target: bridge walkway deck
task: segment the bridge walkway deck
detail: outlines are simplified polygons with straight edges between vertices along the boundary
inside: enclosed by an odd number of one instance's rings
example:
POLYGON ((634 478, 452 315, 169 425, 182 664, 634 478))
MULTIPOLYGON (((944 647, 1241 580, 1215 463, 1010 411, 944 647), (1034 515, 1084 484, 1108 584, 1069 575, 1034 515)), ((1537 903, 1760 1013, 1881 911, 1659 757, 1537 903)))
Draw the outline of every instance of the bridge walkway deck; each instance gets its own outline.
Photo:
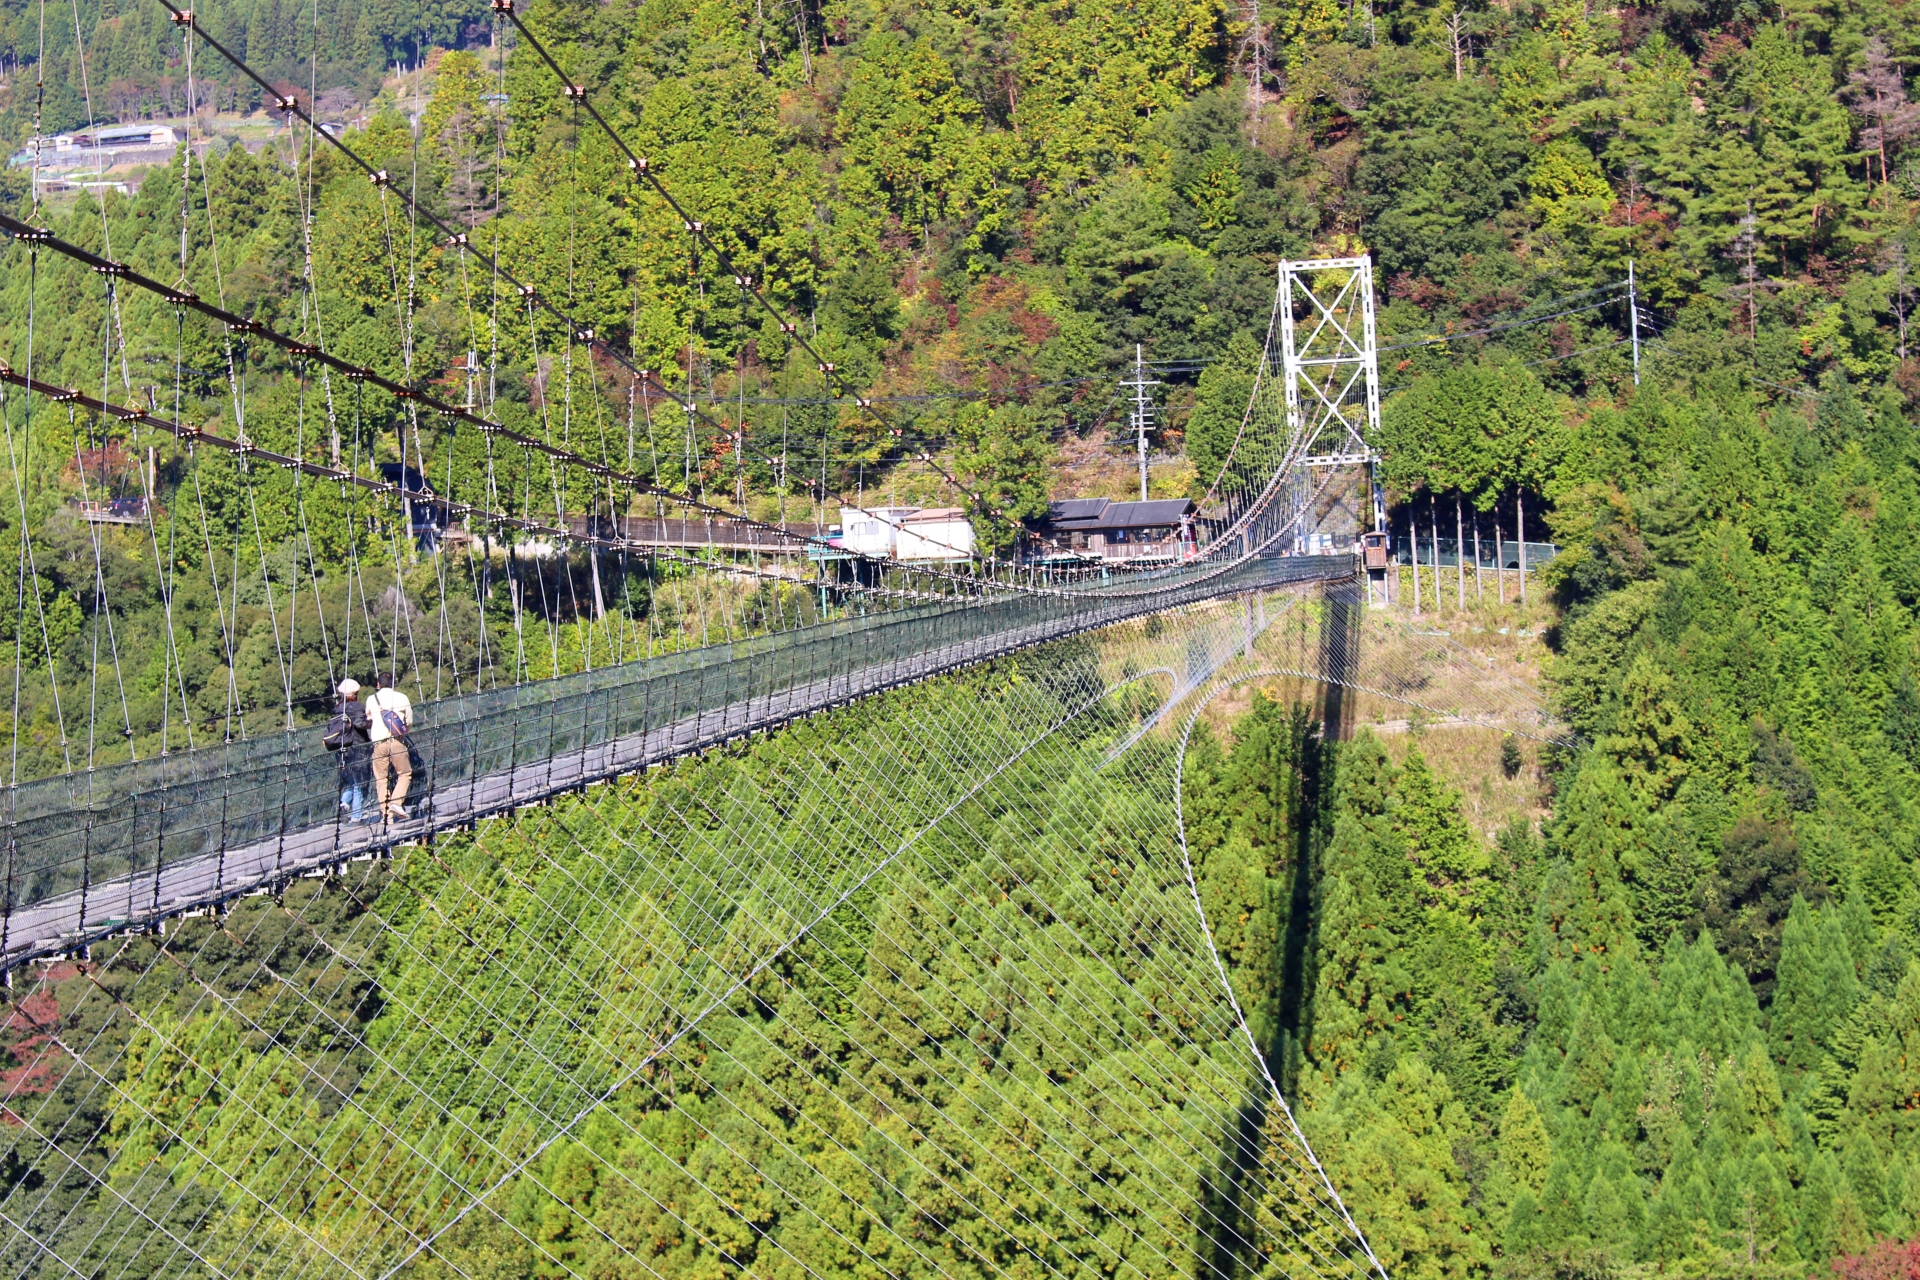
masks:
POLYGON ((594 673, 426 705, 412 738, 416 761, 413 819, 376 828, 342 822, 336 763, 318 744, 318 729, 293 732, 254 751, 188 753, 220 759, 146 762, 14 787, 0 970, 76 949, 98 938, 210 906, 306 874, 782 724, 852 700, 1107 625, 1204 599, 1346 576, 1353 571, 1349 556, 1254 560, 1163 592, 1062 597, 1022 596, 994 602, 908 609, 646 660, 594 673))

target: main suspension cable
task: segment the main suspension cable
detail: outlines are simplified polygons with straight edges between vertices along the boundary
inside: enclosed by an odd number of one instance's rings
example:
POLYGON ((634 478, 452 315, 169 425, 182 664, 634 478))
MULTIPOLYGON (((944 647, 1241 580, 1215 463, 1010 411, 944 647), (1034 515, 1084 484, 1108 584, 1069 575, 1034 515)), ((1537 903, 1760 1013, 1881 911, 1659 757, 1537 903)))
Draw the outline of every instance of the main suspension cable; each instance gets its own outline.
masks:
MULTIPOLYGON (((176 7, 171 0, 161 0, 175 23, 188 28, 267 94, 275 109, 300 120, 342 154, 379 187, 392 188, 392 176, 388 171, 377 169, 332 132, 319 127, 308 109, 302 108, 294 95, 282 93, 217 39, 207 34, 193 11, 176 7)), ((532 285, 524 283, 499 267, 497 237, 493 267, 508 284, 580 340, 598 348, 626 368, 639 373, 632 359, 562 310, 532 285)), ((404 193, 393 192, 415 216, 428 222, 445 237, 445 244, 464 253, 470 246, 469 236, 404 193)), ((711 513, 722 518, 744 519, 716 508, 711 513)), ((661 393, 678 400, 671 388, 656 382, 661 393)), ((692 413, 698 409, 690 400, 683 405, 692 413)), ((423 398, 422 402, 433 408, 440 407, 423 398)))
MULTIPOLYGON (((254 335, 298 357, 309 359, 360 384, 376 386, 417 411, 420 407, 477 426, 483 433, 511 441, 546 457, 550 463, 576 466, 589 474, 655 497, 670 504, 700 511, 712 518, 764 531, 781 541, 817 545, 820 538, 798 534, 710 502, 693 493, 676 491, 544 440, 515 431, 496 421, 429 393, 413 390, 367 366, 355 364, 283 333, 261 321, 249 319, 203 299, 185 286, 166 286, 123 263, 103 257, 55 236, 52 232, 0 212, 0 228, 33 246, 48 248, 99 273, 117 278, 160 296, 175 305, 201 313, 225 325, 229 334, 254 335)), ((835 548, 840 554, 882 567, 900 565, 899 561, 849 549, 835 548)), ((983 580, 916 566, 912 572, 951 577, 985 587, 983 580)), ((1021 590, 1016 584, 994 584, 1006 590, 1021 590)), ((527 296, 530 308, 539 304, 533 294, 527 296)))

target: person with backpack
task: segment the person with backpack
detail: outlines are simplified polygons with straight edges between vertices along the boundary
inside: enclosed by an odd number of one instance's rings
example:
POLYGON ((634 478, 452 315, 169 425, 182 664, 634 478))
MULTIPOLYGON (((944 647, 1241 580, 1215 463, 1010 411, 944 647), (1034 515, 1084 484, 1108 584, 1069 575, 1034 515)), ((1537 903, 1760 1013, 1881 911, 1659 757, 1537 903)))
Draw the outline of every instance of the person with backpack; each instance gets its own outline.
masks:
POLYGON ((339 702, 327 725, 322 741, 328 751, 336 753, 342 808, 348 812, 347 822, 358 824, 366 819, 363 814, 368 787, 371 759, 371 726, 367 709, 359 700, 360 684, 348 677, 338 685, 339 702))
POLYGON ((376 677, 377 688, 367 705, 370 720, 374 782, 381 816, 388 821, 404 820, 408 816, 404 801, 411 784, 412 764, 407 736, 413 723, 413 711, 410 699, 393 685, 392 676, 382 673, 376 677), (390 788, 389 770, 393 776, 390 788))

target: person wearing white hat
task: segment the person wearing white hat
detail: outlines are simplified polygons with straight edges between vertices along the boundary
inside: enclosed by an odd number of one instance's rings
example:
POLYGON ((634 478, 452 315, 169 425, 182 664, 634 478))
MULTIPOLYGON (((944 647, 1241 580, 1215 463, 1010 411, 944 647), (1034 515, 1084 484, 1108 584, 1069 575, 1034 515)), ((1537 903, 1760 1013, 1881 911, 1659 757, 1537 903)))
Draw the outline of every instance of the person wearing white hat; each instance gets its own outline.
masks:
POLYGON ((323 746, 336 754, 341 794, 341 808, 347 811, 347 822, 354 823, 367 821, 364 811, 371 774, 371 725, 366 707, 359 700, 360 684, 349 677, 341 681, 337 688, 340 699, 323 736, 323 746))

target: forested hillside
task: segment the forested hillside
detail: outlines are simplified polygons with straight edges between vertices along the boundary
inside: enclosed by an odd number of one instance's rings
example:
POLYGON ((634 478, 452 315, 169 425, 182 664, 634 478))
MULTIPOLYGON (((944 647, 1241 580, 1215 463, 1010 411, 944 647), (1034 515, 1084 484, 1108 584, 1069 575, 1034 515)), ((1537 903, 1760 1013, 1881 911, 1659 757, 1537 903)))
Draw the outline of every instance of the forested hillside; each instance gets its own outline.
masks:
MULTIPOLYGON (((133 197, 63 198, 40 209, 61 234, 404 380, 471 397, 496 419, 769 519, 830 519, 837 499, 868 493, 968 507, 985 549, 1006 552, 1048 500, 1095 481, 1115 498, 1114 470, 1057 470, 1126 426, 1115 378, 1138 344, 1158 372, 1157 492, 1203 491, 1240 424, 1271 309, 1276 258, 1366 249, 1378 263, 1394 518, 1461 505, 1513 534, 1526 516, 1581 552, 1565 561, 1570 604, 1661 568, 1736 499, 1717 473, 1687 480, 1686 461, 1767 465, 1742 442, 1691 455, 1690 424, 1807 422, 1817 395, 1860 436, 1903 415, 1916 378, 1908 341, 1918 108, 1906 90, 1920 24, 1897 2, 1759 12, 1679 3, 1639 8, 1020 3, 998 7, 650 3, 535 5, 526 18, 728 260, 700 247, 498 19, 453 8, 213 6, 201 18, 274 81, 365 118, 349 143, 427 207, 469 229, 470 253, 408 228, 403 205, 325 146, 286 130, 254 153, 222 140, 197 164, 151 172, 133 197), (743 271, 874 412, 856 407, 739 287, 743 271), (1643 384, 1664 408, 1632 402, 1628 265, 1635 271, 1643 384), (583 327, 521 305, 487 266, 500 265, 583 327), (636 368, 702 406, 690 423, 664 394, 635 396, 636 368), (585 331, 630 359, 623 369, 574 341, 585 331), (430 68, 380 89, 381 66, 430 68)), ((331 492, 263 474, 245 510, 229 464, 41 402, 19 459, 28 523, 51 528, 28 592, 44 658, 22 692, 26 723, 53 723, 54 686, 92 680, 101 572, 54 516, 75 499, 133 492, 144 445, 184 585, 225 599, 230 621, 194 634, 175 671, 127 688, 107 753, 157 744, 168 714, 154 687, 169 682, 203 734, 275 717, 289 687, 297 718, 319 714, 327 664, 284 657, 267 597, 345 625, 349 560, 331 492)), ((17 244, 0 288, 0 343, 41 378, 173 408, 203 426, 363 471, 406 455, 445 493, 511 509, 605 512, 591 491, 541 488, 520 458, 419 428, 386 396, 349 397, 268 344, 236 340, 50 254, 27 271, 17 244)), ((5 126, 14 139, 73 119, 177 115, 185 99, 248 110, 261 90, 204 47, 192 59, 157 1, 5 9, 5 126)), ((402 658, 422 691, 558 668, 632 646, 565 630, 612 598, 638 631, 651 586, 579 558, 504 602, 470 562, 432 576, 395 567, 381 586, 441 639, 402 658), (529 658, 513 620, 529 612, 561 632, 529 658)), ((154 549, 109 539, 118 630, 141 652, 165 628, 154 549)), ((64 766, 44 729, 25 748, 35 772, 64 766)), ((391 627, 357 650, 386 658, 404 647, 391 627)), ((1876 485, 1904 483, 1877 453, 1876 485)))
MULTIPOLYGON (((549 426, 752 510, 810 518, 823 496, 886 489, 966 503, 992 546, 1060 490, 1052 459, 1116 422, 1112 382, 1136 344, 1159 368, 1165 452, 1205 473, 1241 423, 1282 257, 1369 251, 1378 266, 1394 518, 1456 502, 1511 529, 1524 502, 1564 549, 1548 572, 1550 687, 1579 744, 1514 762, 1535 771, 1552 816, 1487 841, 1462 818, 1453 782, 1365 734, 1327 744, 1305 710, 1265 703, 1189 763, 1189 825, 1204 899, 1245 1008, 1277 1074, 1392 1278, 1902 1275, 1875 1241, 1920 1236, 1920 6, 1903 0, 1222 5, 1211 0, 1011 0, 1007 5, 553 0, 526 8, 571 75, 767 294, 902 434, 823 394, 821 376, 656 197, 632 185, 533 57, 492 33, 478 7, 209 6, 261 67, 295 85, 353 89, 370 120, 351 141, 505 261, 723 418, 736 413, 759 460, 717 431, 634 424, 624 382, 550 357, 502 367, 487 393, 503 420, 549 426), (379 91, 381 67, 426 58, 429 99, 379 91), (1643 344, 1637 386, 1621 285, 1631 262, 1643 344), (914 458, 920 438, 973 496, 955 493, 914 458)), ((135 196, 40 210, 61 233, 412 378, 445 374, 513 324, 571 351, 546 320, 493 312, 468 262, 399 233, 379 191, 285 139, 151 175, 135 196)), ((640 1140, 588 1134, 644 1186, 722 1163, 715 1138, 661 1118, 678 1093, 717 1113, 726 1095, 797 1118, 808 1087, 769 1008, 846 1060, 883 1035, 836 985, 895 972, 922 899, 872 904, 873 921, 809 941, 817 983, 728 1015, 708 1074, 650 1083, 631 1111, 640 1140)), ((186 70, 164 11, 143 1, 0 7, 5 127, 17 138, 88 118, 71 32, 88 35, 93 115, 168 114, 186 70)), ((249 430, 275 446, 396 458, 391 406, 327 426, 279 355, 177 335, 170 311, 125 298, 119 324, 140 375, 206 423, 238 411, 224 369, 251 378, 249 430)), ((567 1196, 576 1213, 524 1225, 584 1269, 598 1264, 590 1224, 651 1240, 669 1274, 761 1274, 753 1244, 806 1225, 700 1202, 739 1249, 717 1257, 638 1209, 564 1151, 529 1176, 567 1196)), ((236 579, 277 555, 313 568, 319 609, 348 550, 306 539, 286 501, 244 512, 219 461, 158 463, 162 487, 181 495, 177 564, 202 571, 222 530, 236 579)), ((98 387, 108 304, 100 280, 9 250, 0 284, 0 353, 17 364, 32 302, 40 377, 98 387)), ((543 577, 532 613, 568 629, 501 659, 499 679, 681 636, 684 595, 639 572, 608 589, 624 622, 581 626, 591 569, 543 577)), ((171 671, 198 724, 278 711, 271 606, 237 594, 171 671)), ((98 669, 93 597, 77 533, 37 564, 51 634, 43 642, 68 688, 98 669)), ((77 494, 76 450, 113 455, 57 406, 40 404, 29 458, 35 520, 77 494)), ((142 542, 115 551, 127 643, 144 656, 162 630, 159 573, 142 542)), ((450 638, 486 635, 489 653, 519 644, 503 607, 453 619, 443 579, 411 571, 398 588, 450 638)), ((16 728, 41 769, 59 768, 49 685, 16 728)), ((414 679, 481 679, 478 639, 415 661, 414 679)), ((470 1274, 525 1274, 511 1242, 461 1240, 470 1274)), ((407 882, 373 883, 311 909, 342 914, 410 900, 407 882)), ((129 738, 159 734, 165 706, 152 680, 131 701, 129 738)), ((481 484, 479 459, 422 455, 455 493, 481 484)), ((258 91, 214 65, 222 105, 253 106, 258 91)), ((328 680, 316 657, 296 691, 316 706, 328 680)))

